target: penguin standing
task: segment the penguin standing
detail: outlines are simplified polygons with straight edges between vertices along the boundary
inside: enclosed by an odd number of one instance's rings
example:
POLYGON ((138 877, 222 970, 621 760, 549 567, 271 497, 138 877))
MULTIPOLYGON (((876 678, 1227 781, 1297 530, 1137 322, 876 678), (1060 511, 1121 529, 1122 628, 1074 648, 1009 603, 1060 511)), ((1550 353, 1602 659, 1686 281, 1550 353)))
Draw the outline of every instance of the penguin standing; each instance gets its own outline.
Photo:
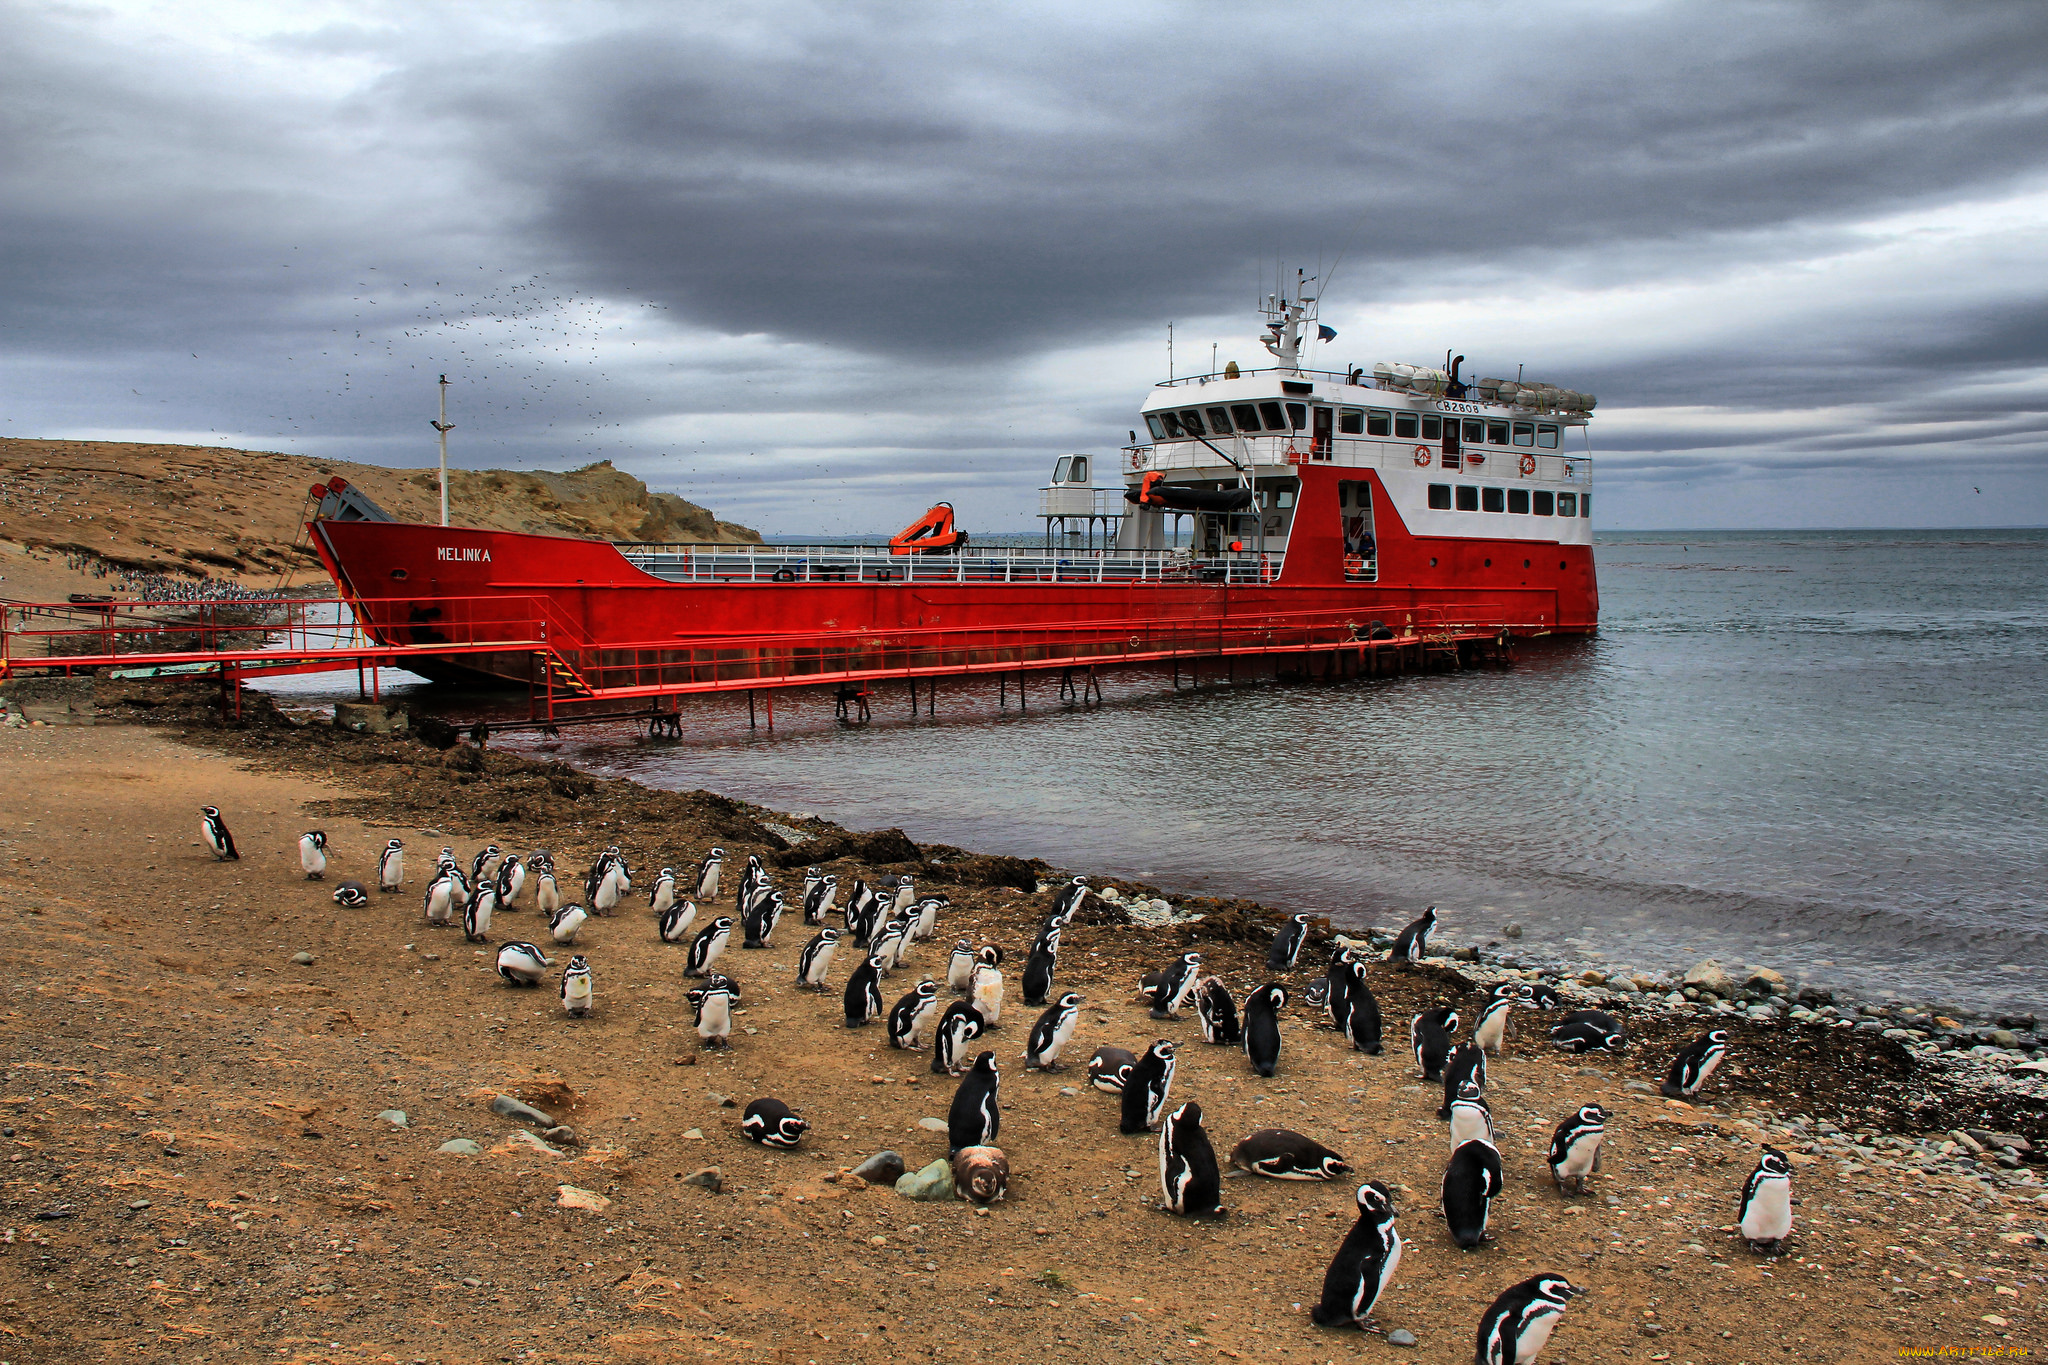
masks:
POLYGON ((949 1003, 934 1032, 931 1072, 938 1075, 958 1075, 966 1065, 965 1049, 968 1043, 980 1037, 985 1029, 980 1014, 967 1001, 957 1000, 949 1003))
POLYGON ((984 948, 980 953, 970 981, 969 998, 983 1019, 985 1029, 999 1028, 1000 1015, 1004 997, 1004 977, 996 962, 1000 960, 999 950, 984 948), (997 954, 993 959, 989 957, 991 953, 997 954))
POLYGON ((574 944, 587 918, 587 913, 581 905, 561 906, 549 916, 549 930, 553 941, 559 944, 574 944))
POLYGON ((1491 1200, 1503 1193, 1504 1181, 1500 1156, 1491 1143, 1477 1138, 1462 1143, 1454 1150, 1442 1184, 1441 1195, 1447 1228, 1457 1245, 1465 1249, 1476 1248, 1487 1239, 1487 1227, 1491 1200))
POLYGON ((1503 982, 1495 988, 1484 1007, 1474 1028, 1473 1041, 1485 1051, 1500 1057, 1512 1011, 1518 1006, 1520 999, 1520 982, 1503 982))
POLYGON ((472 893, 464 911, 463 925, 467 942, 485 942, 497 902, 497 890, 494 882, 484 882, 472 893))
POLYGON ((203 806, 202 838, 217 860, 239 860, 239 854, 230 831, 218 807, 203 806))
POLYGON ((764 865, 758 855, 749 854, 735 890, 735 909, 742 912, 749 906, 753 897, 767 879, 764 865))
POLYGON ((1126 1135, 1141 1134, 1152 1130, 1158 1125, 1170 1092, 1176 1064, 1174 1043, 1161 1038, 1151 1045, 1126 1076, 1121 1091, 1120 1132, 1126 1135))
POLYGON ((539 912, 551 918, 562 908, 563 903, 555 873, 552 867, 537 869, 535 873, 536 905, 539 912))
POLYGON ((1547 1153, 1547 1162, 1557 1188, 1563 1192, 1566 1180, 1573 1181, 1575 1193, 1585 1194, 1587 1176, 1599 1170, 1599 1151, 1604 1138, 1607 1113, 1600 1105, 1588 1103, 1562 1121, 1555 1131, 1547 1153))
POLYGON ((1052 989, 1060 944, 1061 928, 1055 924, 1042 932, 1035 943, 1023 972, 1022 983, 1024 1003, 1031 1006, 1044 1005, 1052 989))
POLYGON ((1472 1085, 1482 1091, 1487 1083, 1485 1052, 1475 1042, 1466 1041, 1453 1047, 1446 1059, 1443 1071, 1444 1098, 1437 1115, 1440 1119, 1450 1119, 1451 1107, 1462 1087, 1472 1085))
POLYGON ((673 904, 664 912, 658 922, 658 932, 663 940, 671 943, 683 941, 690 933, 698 912, 695 900, 684 899, 673 904))
POLYGON ((580 955, 574 955, 565 969, 561 984, 561 999, 564 1010, 570 1017, 581 1018, 589 1015, 594 1005, 594 989, 591 971, 585 958, 580 955))
POLYGON ((1270 1078, 1275 1074, 1281 1051, 1281 1036, 1278 1013, 1288 999, 1286 989, 1277 983, 1270 983, 1253 992, 1246 998, 1244 1007, 1243 1044, 1246 1056, 1255 1072, 1262 1077, 1270 1078))
POLYGON ((690 990, 686 997, 693 1008, 695 1026, 702 1047, 723 1048, 729 1045, 732 1010, 738 1004, 739 993, 730 979, 722 974, 712 973, 704 986, 690 990))
POLYGON ((999 1076, 995 1054, 991 1051, 982 1051, 977 1057, 957 1089, 949 1111, 948 1123, 950 1155, 968 1147, 993 1145, 999 1135, 1001 1112, 999 1097, 999 1076))
POLYGON ((1324 1180, 1348 1173, 1353 1169, 1338 1153, 1299 1133, 1284 1129, 1260 1129, 1248 1134, 1232 1151, 1229 1164, 1246 1172, 1282 1180, 1324 1180))
POLYGON ((1395 1211, 1389 1189, 1377 1180, 1364 1183, 1356 1191, 1357 1220, 1344 1238, 1325 1273, 1319 1301, 1310 1310, 1311 1320, 1320 1327, 1368 1329, 1371 1312, 1394 1277, 1401 1260, 1403 1245, 1395 1226, 1395 1211))
POLYGON ((802 909, 804 924, 812 926, 821 925, 831 911, 837 888, 837 877, 827 873, 814 885, 807 886, 802 909))
POLYGON ((798 987, 822 992, 841 933, 837 928, 826 927, 810 940, 800 952, 796 970, 798 987))
POLYGON ((906 946, 910 925, 907 920, 893 918, 870 937, 869 954, 883 964, 882 970, 886 975, 896 967, 906 946))
POLYGON ((800 901, 800 905, 807 905, 812 895, 821 885, 824 875, 821 868, 816 866, 810 866, 805 869, 803 880, 803 895, 800 901))
POLYGON ((947 979, 948 987, 957 993, 965 993, 969 988, 976 959, 975 951, 970 939, 961 938, 951 951, 948 961, 947 979))
POLYGON ((496 956, 495 967, 502 979, 515 986, 538 987, 547 967, 554 965, 535 944, 524 942, 510 942, 501 946, 496 956))
POLYGON ((1193 994, 1203 959, 1200 953, 1188 952, 1157 974, 1156 979, 1143 993, 1151 1004, 1150 1016, 1156 1020, 1176 1019, 1193 994))
POLYGON ((335 903, 350 908, 359 908, 368 904, 369 898, 367 891, 360 883, 352 880, 345 880, 337 887, 332 897, 335 903))
POLYGON ((863 879, 855 878, 843 915, 846 930, 853 941, 853 946, 863 949, 867 948, 880 908, 879 898, 863 879))
POLYGON ((900 999, 890 1012, 887 1024, 889 1046, 904 1050, 918 1050, 922 1048, 924 1031, 937 1013, 937 985, 929 980, 924 980, 900 999))
POLYGON ((471 865, 469 879, 472 886, 490 878, 494 877, 502 851, 496 843, 490 843, 475 855, 471 865))
POLYGON ((904 916, 915 906, 917 899, 914 878, 906 873, 897 879, 895 896, 889 908, 889 912, 892 917, 904 916))
POLYGON ((939 911, 950 905, 950 899, 942 896, 925 896, 918 901, 911 936, 911 942, 924 942, 935 938, 939 911))
POLYGON ((1573 1011, 1560 1023, 1549 1030, 1549 1036, 1556 1045, 1568 1052, 1581 1055, 1597 1051, 1621 1052, 1627 1046, 1627 1035, 1614 1016, 1596 1010, 1573 1011))
POLYGON ((741 1131, 744 1136, 761 1145, 784 1149, 796 1148, 810 1123, 791 1111, 781 1100, 763 1097, 748 1104, 743 1112, 741 1131))
POLYGON ((688 977, 704 978, 710 976, 712 968, 729 942, 733 927, 733 919, 721 915, 699 932, 691 944, 684 974, 688 977))
POLYGON ((1113 1094, 1121 1094, 1129 1077, 1136 1067, 1139 1058, 1127 1049, 1106 1045, 1097 1049, 1088 1062, 1089 1083, 1095 1088, 1113 1094))
POLYGON ((624 876, 622 863, 608 859, 602 864, 602 871, 595 874, 594 885, 589 885, 587 898, 593 914, 608 917, 614 914, 623 893, 624 876))
POLYGON ((389 840, 379 859, 378 883, 380 893, 395 893, 402 889, 404 877, 403 870, 403 844, 401 840, 394 838, 389 840))
POLYGON ((448 870, 444 869, 427 887, 423 899, 423 914, 429 926, 444 927, 452 921, 456 882, 448 870))
POLYGON ((1755 1169, 1748 1175, 1739 1199, 1739 1230, 1753 1251, 1775 1253, 1790 1234, 1792 1227, 1790 1165, 1784 1153, 1766 1145, 1755 1169))
POLYGON ((1716 1029, 1689 1045, 1678 1054, 1662 1087, 1662 1095, 1673 1098, 1689 1098, 1697 1094, 1726 1055, 1731 1037, 1727 1031, 1716 1029))
POLYGON ((1346 993, 1347 1014, 1342 1027, 1354 1049, 1374 1057, 1383 1053, 1383 1024, 1379 1001, 1364 981, 1365 967, 1363 963, 1354 960, 1347 965, 1350 984, 1346 993))
POLYGON ((1416 1015, 1411 1022, 1411 1044, 1424 1081, 1439 1081, 1450 1049, 1450 1039, 1457 1029, 1459 1021, 1455 1009, 1445 1006, 1431 1009, 1416 1015))
POLYGON ((497 898, 500 912, 512 911, 517 898, 524 888, 528 875, 526 865, 517 855, 506 855, 500 863, 497 875, 497 898))
POLYGON ((1350 1026, 1350 994, 1354 978, 1352 968, 1357 956, 1348 948, 1335 953, 1327 970, 1324 1003, 1330 1019, 1329 1027, 1340 1032, 1347 1032, 1350 1026))
POLYGON ((725 855, 723 848, 713 847, 698 866, 694 899, 707 902, 714 901, 718 894, 721 868, 725 855))
POLYGON ((1401 960, 1413 963, 1427 955, 1427 938, 1437 919, 1435 906, 1429 906, 1423 914, 1404 928, 1397 938, 1389 953, 1389 960, 1401 960))
POLYGON ((1497 1144, 1489 1108, 1478 1085, 1468 1082, 1460 1086, 1450 1103, 1448 1112, 1450 1139, 1453 1150, 1463 1143, 1475 1139, 1497 1144))
POLYGON ((1234 1046, 1242 1041, 1242 1032, 1235 1004, 1227 986, 1220 977, 1210 976, 1202 979, 1195 992, 1195 1002, 1204 1040, 1212 1044, 1234 1046))
POLYGON ((1059 1070, 1058 1056, 1074 1032, 1083 998, 1078 992, 1068 991, 1040 1016, 1030 1032, 1025 1049, 1026 1068, 1049 1071, 1059 1070))
POLYGON ((659 919, 676 901, 676 877, 672 868, 662 867, 648 893, 649 911, 659 919))
POLYGON ((326 850, 327 837, 324 831, 314 830, 304 833, 299 841, 301 865, 307 880, 322 880, 327 866, 326 850))
POLYGON ((1159 1160, 1162 1191, 1165 1205, 1171 1212, 1184 1216, 1217 1216, 1225 1213, 1220 1204, 1220 1172, 1213 1147, 1203 1127, 1201 1106, 1190 1100, 1172 1112, 1161 1125, 1159 1137, 1159 1160))
POLYGON ((1312 916, 1305 914, 1295 914, 1276 932, 1269 948, 1267 963, 1268 971, 1283 972, 1294 970, 1306 938, 1312 916))
POLYGON ((1506 1289, 1483 1315, 1477 1332, 1476 1365, 1532 1365, 1548 1341, 1570 1299, 1586 1292, 1555 1273, 1543 1272, 1506 1289))
POLYGON ((746 926, 746 937, 742 948, 764 949, 772 946, 772 938, 783 909, 784 899, 781 892, 770 889, 757 899, 746 926))
POLYGON ((870 955, 864 957, 860 965, 850 974, 844 993, 844 1012, 846 1026, 850 1028, 862 1027, 882 1015, 885 1008, 880 988, 882 965, 880 959, 870 955))

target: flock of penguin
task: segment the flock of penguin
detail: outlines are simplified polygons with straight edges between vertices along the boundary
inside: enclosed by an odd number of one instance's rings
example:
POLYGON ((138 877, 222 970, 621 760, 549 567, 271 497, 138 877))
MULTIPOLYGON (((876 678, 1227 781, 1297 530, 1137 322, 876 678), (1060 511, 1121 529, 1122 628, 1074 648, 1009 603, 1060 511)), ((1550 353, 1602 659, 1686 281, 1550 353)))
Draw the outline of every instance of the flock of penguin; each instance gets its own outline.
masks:
MULTIPOLYGON (((836 909, 839 879, 814 868, 806 874, 799 913, 814 933, 797 957, 796 984, 821 993, 842 942, 862 955, 842 989, 846 1026, 884 1021, 891 1048, 931 1048, 931 1072, 960 1078, 947 1123, 957 1187, 981 1203, 1004 1198, 1010 1169, 1000 1148, 1000 1076, 993 1050, 968 1058, 968 1045, 1000 1024, 1005 992, 1002 949, 963 938, 951 949, 945 983, 958 996, 940 1009, 938 983, 927 978, 887 1008, 881 983, 914 944, 934 939, 946 896, 919 896, 910 876, 878 888, 856 878, 844 908, 836 909)), ((1485 1243, 1491 1202, 1506 1188, 1486 1091, 1489 1054, 1499 1058, 1512 1011, 1563 1006, 1549 986, 1516 980, 1494 987, 1467 1041, 1453 1042, 1462 1021, 1451 1006, 1426 1009, 1410 1021, 1410 1044, 1423 1081, 1441 1083, 1451 1151, 1440 1191, 1447 1231, 1461 1249, 1485 1243)), ((484 943, 495 911, 515 904, 529 886, 554 944, 572 946, 590 914, 612 915, 632 886, 630 869, 616 845, 596 857, 577 903, 564 900, 549 853, 522 859, 489 844, 463 868, 450 847, 441 849, 422 901, 425 920, 484 943)), ((725 853, 713 847, 684 894, 673 868, 661 869, 645 899, 663 941, 689 944, 684 974, 703 983, 687 993, 704 1046, 727 1047, 740 987, 717 967, 737 926, 745 948, 769 948, 786 906, 758 857, 749 857, 734 892, 735 915, 716 915, 700 926, 698 905, 720 897, 725 853)), ((1168 1108, 1176 1064, 1176 1044, 1162 1037, 1139 1054, 1114 1046, 1099 1047, 1085 1064, 1091 1086, 1119 1096, 1121 1133, 1156 1133, 1163 1208, 1186 1217, 1221 1216, 1221 1171, 1196 1101, 1168 1108)), ((1268 1078, 1278 1070, 1286 986, 1269 982, 1239 1002, 1189 951, 1138 984, 1154 1019, 1171 1020, 1192 1005, 1207 1043, 1241 1047, 1255 1073, 1268 1078)), ((1320 1326, 1377 1330, 1370 1317, 1402 1260, 1392 1194, 1375 1179, 1356 1188, 1357 1217, 1327 1269, 1311 1319, 1320 1326)), ((1057 1071, 1078 1021, 1082 995, 1053 991, 1062 934, 1091 891, 1084 877, 1062 888, 1038 929, 1020 981, 1027 1006, 1045 1006, 1025 1042, 1026 1068, 1057 1071)), ((1477 1365, 1530 1365, 1580 1287, 1548 1271, 1509 1287, 1485 1313, 1477 1333, 1477 1365)), ((1303 994, 1359 1052, 1382 1054, 1382 1021, 1360 951, 1340 943, 1325 974, 1303 994)), ((1288 1180, 1326 1180, 1351 1172, 1341 1155, 1298 1133, 1273 1127, 1252 1132, 1231 1151, 1230 1164, 1242 1172, 1288 1180)), ((1789 1161, 1767 1146, 1739 1195, 1739 1229, 1753 1250, 1775 1251, 1792 1227, 1789 1161)), ((1588 1102, 1557 1125, 1546 1160, 1557 1190, 1583 1194, 1599 1165, 1608 1112, 1588 1102)), ((1620 1052, 1629 1041, 1618 1020, 1598 1010, 1580 1010, 1548 1029, 1553 1042, 1570 1053, 1620 1052)), ((1662 1090, 1672 1097, 1694 1096, 1728 1054, 1729 1033, 1715 1029, 1678 1053, 1662 1090)), ((744 1108, 741 1133, 765 1147, 796 1148, 810 1124, 781 1100, 764 1096, 744 1108)), ((514 940, 498 947, 495 970, 513 987, 537 987, 554 964, 539 944, 514 940)), ((586 958, 573 954, 559 981, 562 1008, 578 1018, 594 1009, 594 978, 586 958)), ((1275 974, 1296 970, 1312 917, 1296 914, 1275 934, 1266 965, 1275 974)), ((1389 957, 1413 962, 1425 955, 1433 907, 1400 933, 1389 957)), ((404 885, 404 844, 392 838, 378 860, 377 889, 396 894, 404 885)), ((217 859, 240 857, 220 811, 208 806, 201 832, 217 859)), ((316 829, 300 838, 301 867, 312 881, 327 873, 327 836, 316 829)), ((344 907, 368 904, 367 887, 343 880, 332 895, 344 907)))

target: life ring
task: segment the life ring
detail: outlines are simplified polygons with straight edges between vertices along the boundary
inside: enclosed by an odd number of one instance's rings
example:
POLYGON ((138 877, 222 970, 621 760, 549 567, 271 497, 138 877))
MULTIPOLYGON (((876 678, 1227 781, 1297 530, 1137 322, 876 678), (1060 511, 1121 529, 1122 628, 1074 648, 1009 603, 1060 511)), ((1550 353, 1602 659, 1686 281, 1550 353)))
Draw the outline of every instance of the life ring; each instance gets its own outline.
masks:
POLYGON ((1432 462, 1434 457, 1432 451, 1426 446, 1419 445, 1414 447, 1413 456, 1414 463, 1418 467, 1428 467, 1432 462))
POLYGON ((1144 469, 1148 462, 1148 453, 1142 449, 1135 449, 1130 452, 1130 468, 1135 471, 1144 469))
POLYGON ((796 573, 792 569, 785 567, 775 571, 772 577, 774 582, 783 583, 796 582, 796 573))
POLYGON ((1537 467, 1536 457, 1531 454, 1524 454, 1520 460, 1520 472, 1525 476, 1533 475, 1537 467))

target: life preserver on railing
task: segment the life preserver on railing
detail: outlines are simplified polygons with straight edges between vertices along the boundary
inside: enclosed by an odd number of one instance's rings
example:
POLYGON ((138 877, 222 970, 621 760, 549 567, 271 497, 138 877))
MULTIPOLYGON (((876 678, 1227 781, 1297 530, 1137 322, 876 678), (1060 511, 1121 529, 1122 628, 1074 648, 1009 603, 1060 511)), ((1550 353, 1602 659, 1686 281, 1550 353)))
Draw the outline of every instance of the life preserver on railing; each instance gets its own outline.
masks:
POLYGON ((776 570, 772 577, 774 582, 785 583, 796 581, 796 573, 787 567, 776 570))
POLYGON ((1133 471, 1141 470, 1145 468, 1148 462, 1148 452, 1142 449, 1133 449, 1130 453, 1129 459, 1130 467, 1133 471))
POLYGON ((1284 453, 1285 463, 1298 466, 1304 462, 1305 456, 1290 443, 1284 453))
POLYGON ((1520 471, 1524 476, 1533 475, 1537 467, 1536 457, 1530 454, 1526 454, 1521 457, 1519 464, 1520 471))
POLYGON ((1419 445, 1414 448, 1413 455, 1414 464, 1418 467, 1427 467, 1432 463, 1434 456, 1432 451, 1426 446, 1419 445))

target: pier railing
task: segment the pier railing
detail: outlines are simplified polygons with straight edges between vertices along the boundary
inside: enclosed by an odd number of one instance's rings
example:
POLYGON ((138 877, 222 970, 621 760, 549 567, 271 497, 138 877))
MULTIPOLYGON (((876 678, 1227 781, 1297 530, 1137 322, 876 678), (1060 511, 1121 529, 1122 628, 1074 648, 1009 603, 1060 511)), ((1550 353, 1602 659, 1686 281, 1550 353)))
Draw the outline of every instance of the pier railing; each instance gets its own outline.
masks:
POLYGON ((810 583, 847 582, 1066 583, 1209 582, 1221 584, 1271 583, 1279 578, 1284 551, 1244 552, 1219 556, 1195 556, 1184 549, 1152 551, 1064 549, 1007 546, 973 547, 959 554, 894 555, 888 546, 621 544, 616 547, 632 565, 665 581, 685 583, 810 583))

